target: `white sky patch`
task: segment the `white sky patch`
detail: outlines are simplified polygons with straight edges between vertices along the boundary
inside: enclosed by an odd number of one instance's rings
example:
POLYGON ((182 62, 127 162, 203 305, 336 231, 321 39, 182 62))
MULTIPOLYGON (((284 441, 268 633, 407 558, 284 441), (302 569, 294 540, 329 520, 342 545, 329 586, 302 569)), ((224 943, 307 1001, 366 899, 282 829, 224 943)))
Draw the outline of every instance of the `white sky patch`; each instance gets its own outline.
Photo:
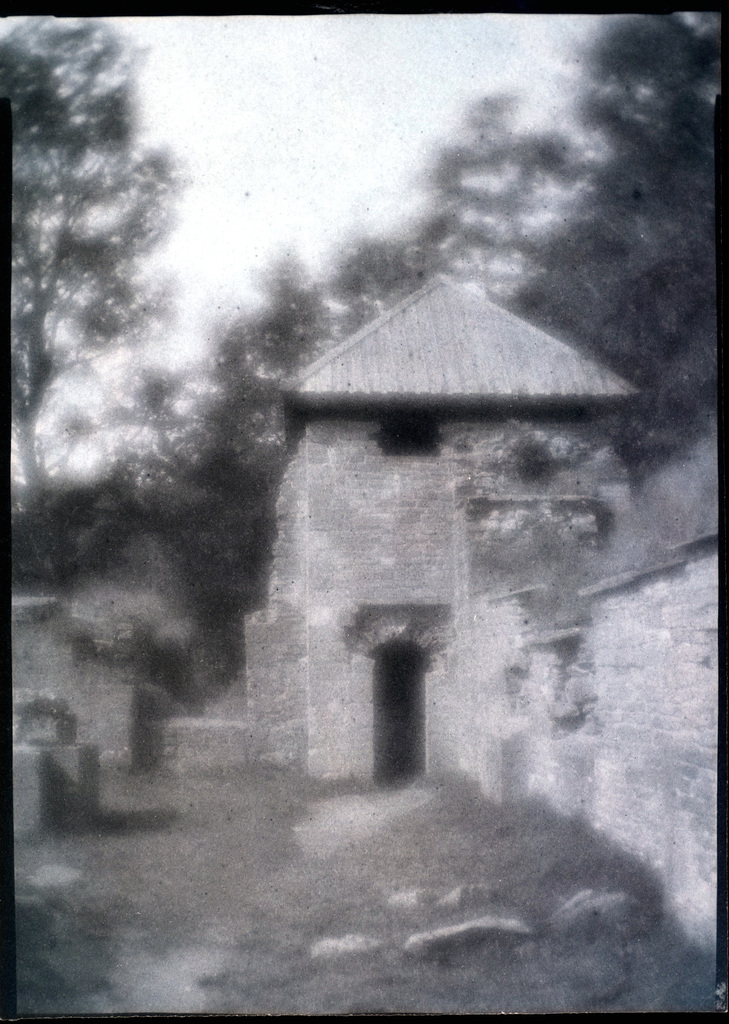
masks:
POLYGON ((512 92, 520 96, 522 125, 543 128, 565 121, 579 69, 579 48, 603 19, 594 16, 474 15, 364 15, 293 17, 258 16, 175 18, 113 18, 108 20, 147 54, 139 75, 144 142, 171 147, 189 184, 180 203, 179 224, 164 253, 170 265, 180 273, 183 316, 177 346, 205 347, 203 325, 229 306, 257 300, 256 274, 281 252, 298 252, 317 274, 347 238, 365 231, 395 232, 426 201, 421 178, 432 149, 452 135, 469 103, 490 94, 512 92))

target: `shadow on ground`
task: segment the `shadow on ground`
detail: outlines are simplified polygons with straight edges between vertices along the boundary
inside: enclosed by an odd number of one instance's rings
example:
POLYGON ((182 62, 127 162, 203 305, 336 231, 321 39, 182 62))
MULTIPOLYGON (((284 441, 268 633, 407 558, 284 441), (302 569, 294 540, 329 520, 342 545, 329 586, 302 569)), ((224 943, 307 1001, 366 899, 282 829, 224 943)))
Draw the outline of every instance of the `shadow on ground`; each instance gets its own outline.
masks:
POLYGON ((46 889, 27 881, 18 886, 19 1013, 26 1014, 173 1012, 244 1013, 323 1013, 674 1010, 714 1010, 715 967, 710 953, 691 944, 664 908, 660 884, 645 866, 578 820, 565 818, 536 803, 496 807, 472 786, 453 780, 380 796, 365 787, 322 788, 289 772, 232 769, 138 782, 118 773, 103 780, 108 803, 103 825, 79 834, 45 840, 31 850, 18 843, 15 863, 54 859, 79 864, 75 888, 46 889), (410 937, 484 918, 520 922, 524 931, 470 935, 413 951, 410 937))
POLYGON ((165 808, 147 810, 118 812, 112 811, 102 811, 95 820, 89 829, 102 834, 127 834, 142 831, 156 831, 166 829, 180 816, 175 809, 165 808))

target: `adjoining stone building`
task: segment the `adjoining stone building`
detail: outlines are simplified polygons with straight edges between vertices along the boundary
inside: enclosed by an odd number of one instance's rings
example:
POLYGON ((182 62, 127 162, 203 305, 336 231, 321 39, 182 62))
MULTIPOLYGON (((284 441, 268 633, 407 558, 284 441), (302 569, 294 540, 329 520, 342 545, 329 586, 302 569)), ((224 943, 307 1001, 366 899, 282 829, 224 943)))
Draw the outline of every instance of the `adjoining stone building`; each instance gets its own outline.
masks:
POLYGON ((628 477, 609 445, 606 425, 629 401, 634 388, 600 365, 489 302, 477 286, 436 280, 308 367, 286 397, 292 456, 278 500, 278 533, 267 607, 246 618, 248 720, 257 756, 326 778, 361 777, 392 785, 415 777, 457 772, 475 778, 493 800, 540 798, 566 814, 580 814, 648 861, 662 874, 671 900, 695 935, 709 941, 715 921, 715 827, 717 723, 716 551, 698 544, 632 576, 596 583, 613 524, 629 500, 628 477))

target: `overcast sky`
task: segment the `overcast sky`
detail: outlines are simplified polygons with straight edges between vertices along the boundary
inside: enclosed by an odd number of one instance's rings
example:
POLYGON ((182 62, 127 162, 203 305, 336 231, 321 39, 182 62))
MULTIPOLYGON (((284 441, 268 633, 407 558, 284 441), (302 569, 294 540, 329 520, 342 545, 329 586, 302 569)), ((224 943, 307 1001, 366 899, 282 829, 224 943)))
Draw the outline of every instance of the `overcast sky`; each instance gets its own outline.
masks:
POLYGON ((422 174, 433 148, 452 134, 470 101, 505 90, 523 97, 523 120, 539 126, 564 120, 578 75, 581 46, 602 19, 593 16, 457 15, 243 16, 238 17, 107 18, 145 54, 138 73, 144 141, 169 145, 183 168, 187 185, 179 210, 178 227, 159 263, 180 273, 182 324, 178 342, 193 351, 202 344, 211 313, 256 300, 256 272, 282 252, 296 252, 319 274, 344 238, 366 230, 392 231, 423 203, 422 174))

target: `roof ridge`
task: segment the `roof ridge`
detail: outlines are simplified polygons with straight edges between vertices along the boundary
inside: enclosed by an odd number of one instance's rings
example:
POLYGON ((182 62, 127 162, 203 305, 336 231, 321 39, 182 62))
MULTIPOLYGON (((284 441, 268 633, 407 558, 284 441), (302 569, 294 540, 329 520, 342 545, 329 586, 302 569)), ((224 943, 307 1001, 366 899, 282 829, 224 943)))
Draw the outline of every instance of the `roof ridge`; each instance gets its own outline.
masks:
POLYGON ((341 369, 333 366, 340 358, 383 330, 387 330, 390 322, 440 288, 452 296, 458 294, 471 308, 468 316, 485 314, 485 318, 497 323, 501 321, 507 331, 519 331, 529 342, 547 350, 551 347, 567 366, 572 366, 570 373, 585 374, 598 373, 603 380, 598 393, 617 394, 625 397, 637 393, 636 387, 605 365, 601 358, 581 351, 579 347, 554 335, 536 324, 492 300, 485 282, 472 278, 450 275, 441 272, 433 275, 423 286, 405 297, 301 370, 286 383, 292 391, 307 391, 307 384, 323 370, 329 367, 329 373, 336 375, 341 369))
POLYGON ((430 291, 439 286, 443 286, 449 283, 444 274, 438 274, 416 291, 410 294, 361 328, 329 351, 310 364, 293 379, 292 383, 300 384, 341 354, 348 351, 377 329, 430 291))

